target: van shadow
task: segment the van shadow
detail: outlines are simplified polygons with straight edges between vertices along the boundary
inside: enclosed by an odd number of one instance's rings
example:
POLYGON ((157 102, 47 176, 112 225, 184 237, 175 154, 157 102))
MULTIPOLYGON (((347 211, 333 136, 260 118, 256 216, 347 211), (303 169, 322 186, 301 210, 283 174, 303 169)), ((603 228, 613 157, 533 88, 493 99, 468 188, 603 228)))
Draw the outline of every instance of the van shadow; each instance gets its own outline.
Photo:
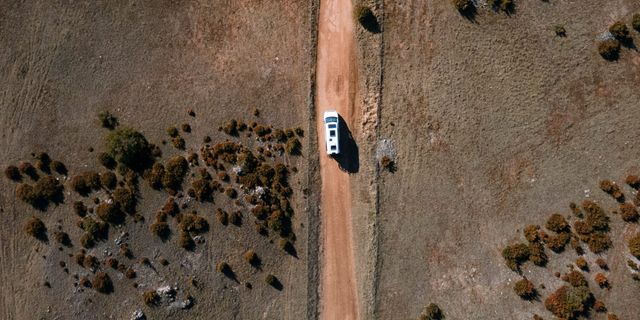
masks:
POLYGON ((339 139, 340 153, 332 156, 338 164, 341 170, 350 173, 357 173, 359 170, 359 152, 357 144, 353 138, 352 134, 342 116, 339 116, 339 139))

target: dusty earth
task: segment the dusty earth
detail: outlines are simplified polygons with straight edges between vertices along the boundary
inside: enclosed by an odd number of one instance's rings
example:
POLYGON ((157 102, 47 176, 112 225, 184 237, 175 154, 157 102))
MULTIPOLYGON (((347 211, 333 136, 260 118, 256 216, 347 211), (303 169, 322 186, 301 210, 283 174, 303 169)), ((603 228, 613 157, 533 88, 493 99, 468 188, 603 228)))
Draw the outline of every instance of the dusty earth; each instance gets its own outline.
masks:
POLYGON ((327 155, 324 135, 323 112, 330 110, 336 110, 343 119, 341 125, 354 126, 353 115, 356 111, 355 104, 356 86, 355 41, 353 29, 352 8, 350 1, 341 0, 321 1, 319 15, 316 107, 317 131, 322 140, 318 145, 320 155, 321 189, 322 252, 321 303, 320 315, 322 319, 358 319, 357 293, 352 240, 351 197, 350 173, 357 158, 357 150, 350 149, 349 144, 344 142, 351 138, 341 135, 348 130, 338 132, 341 145, 341 154, 334 158, 327 155))
MULTIPOLYGON (((381 172, 378 223, 378 280, 374 315, 380 319, 414 319, 427 304, 435 302, 444 310, 447 319, 532 319, 535 312, 546 319, 554 318, 540 302, 529 303, 520 299, 513 293, 513 282, 520 277, 506 267, 500 253, 504 245, 523 240, 522 229, 529 224, 543 224, 553 211, 570 216, 569 202, 580 202, 587 197, 596 200, 609 211, 616 208, 616 202, 597 188, 600 179, 612 179, 622 185, 627 174, 638 174, 640 153, 637 141, 640 130, 639 105, 640 56, 636 50, 622 49, 620 61, 608 63, 597 54, 596 39, 615 21, 621 19, 629 23, 632 14, 640 11, 640 3, 630 0, 608 3, 597 1, 516 1, 515 13, 508 15, 480 7, 474 21, 466 19, 453 9, 450 1, 383 1, 384 31, 383 89, 380 110, 380 139, 391 139, 397 153, 396 173, 381 172), (567 37, 557 37, 553 30, 555 25, 564 25, 567 37)), ((631 279, 631 270, 625 265, 629 256, 625 240, 639 230, 637 224, 624 224, 620 218, 612 215, 613 248, 602 255, 611 265, 612 290, 600 290, 593 282, 595 270, 585 274, 594 294, 622 319, 636 319, 640 311, 636 298, 640 293, 640 285, 631 279)), ((566 272, 578 256, 570 250, 560 255, 548 252, 552 263, 546 268, 527 265, 523 273, 537 285, 544 284, 547 289, 540 289, 543 298, 562 284, 553 272, 566 272)), ((591 265, 598 256, 588 253, 585 258, 591 265)), ((640 33, 631 31, 636 44, 640 42, 640 33)), ((601 319, 606 315, 593 313, 592 318, 601 319)), ((632 196, 632 189, 624 188, 625 194, 632 196)))
POLYGON ((4 167, 24 160, 32 161, 31 152, 47 151, 52 158, 66 163, 70 176, 88 170, 101 170, 95 154, 104 150, 103 139, 107 132, 97 124, 96 115, 106 109, 118 117, 121 124, 141 130, 151 142, 161 145, 163 159, 187 153, 159 143, 168 138, 165 131, 168 126, 189 123, 193 131, 184 134, 188 150, 197 151, 206 135, 218 142, 230 139, 216 128, 232 118, 284 127, 302 127, 305 132, 301 157, 288 157, 285 161, 299 170, 292 177, 297 259, 277 248, 277 238, 262 238, 255 233, 249 214, 241 227, 219 225, 213 214, 216 207, 231 205, 221 196, 214 204, 194 206, 209 222, 210 230, 193 253, 177 247, 175 237, 165 243, 150 234, 148 224, 167 198, 166 193, 154 191, 143 184, 138 210, 149 222, 111 229, 109 240, 88 251, 101 259, 107 252, 118 252, 114 240, 123 232, 129 233, 128 242, 136 258, 123 261, 137 272, 137 278, 130 281, 114 270, 108 271, 114 282, 114 293, 107 295, 75 287, 74 274, 91 276, 91 272, 76 265, 68 255, 79 252, 80 231, 70 204, 78 198, 78 194, 65 194, 65 203, 40 213, 14 198, 16 184, 2 177, 0 186, 0 319, 127 319, 139 308, 151 319, 179 318, 186 319, 292 319, 313 318, 316 312, 315 219, 317 184, 309 182, 316 167, 316 141, 310 95, 315 58, 315 3, 300 1, 259 2, 253 1, 98 1, 62 3, 43 1, 3 1, 0 5, 0 57, 4 62, 0 68, 0 164, 4 167), (190 310, 178 310, 166 306, 148 307, 142 303, 142 291, 166 285, 179 287, 178 297, 191 294, 196 302, 190 310), (33 215, 42 219, 51 231, 60 225, 71 237, 74 247, 60 251, 55 243, 43 244, 24 234, 22 225, 33 215), (252 269, 242 261, 242 252, 252 247, 262 259, 262 270, 252 269), (226 260, 235 270, 237 282, 215 273, 215 263, 226 260), (284 285, 280 291, 266 285, 263 279, 268 272, 276 275, 284 285), (136 262, 143 257, 150 258, 152 269, 136 262), (170 260, 166 267, 157 263, 161 257, 170 260), (187 116, 187 108, 195 110, 196 117, 187 116), (59 261, 65 262, 69 273, 63 271, 59 261), (257 107, 260 111, 259 118, 251 115, 257 107), (195 279, 198 287, 190 287, 190 279, 195 279))

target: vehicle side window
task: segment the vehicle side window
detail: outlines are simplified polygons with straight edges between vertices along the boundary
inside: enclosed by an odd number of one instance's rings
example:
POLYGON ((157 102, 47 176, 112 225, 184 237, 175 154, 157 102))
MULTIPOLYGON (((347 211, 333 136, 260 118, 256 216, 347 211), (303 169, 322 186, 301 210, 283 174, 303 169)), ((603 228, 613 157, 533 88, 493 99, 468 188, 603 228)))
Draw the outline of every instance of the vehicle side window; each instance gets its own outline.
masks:
POLYGON ((335 137, 335 135, 336 131, 334 130, 330 130, 330 135, 331 137, 335 137))

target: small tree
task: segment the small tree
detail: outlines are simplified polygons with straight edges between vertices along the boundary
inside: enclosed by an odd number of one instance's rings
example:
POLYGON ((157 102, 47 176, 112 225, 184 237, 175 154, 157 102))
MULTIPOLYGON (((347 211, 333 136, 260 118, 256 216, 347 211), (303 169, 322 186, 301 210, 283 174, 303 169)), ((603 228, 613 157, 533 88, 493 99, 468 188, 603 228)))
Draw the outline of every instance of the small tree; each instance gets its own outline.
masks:
POLYGON ((120 164, 133 169, 141 169, 147 164, 150 158, 150 150, 148 142, 143 134, 130 128, 121 128, 110 132, 106 139, 106 148, 108 153, 120 164))

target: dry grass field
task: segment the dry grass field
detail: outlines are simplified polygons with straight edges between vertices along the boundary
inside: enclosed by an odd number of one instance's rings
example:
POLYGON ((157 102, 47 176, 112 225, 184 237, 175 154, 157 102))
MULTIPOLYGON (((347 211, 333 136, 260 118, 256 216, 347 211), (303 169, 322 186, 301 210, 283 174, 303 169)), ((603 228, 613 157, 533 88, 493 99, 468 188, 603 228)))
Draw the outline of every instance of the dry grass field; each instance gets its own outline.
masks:
MULTIPOLYGON (((314 3, 299 1, 260 2, 252 1, 88 1, 65 3, 42 1, 5 1, 0 4, 0 75, 0 145, 2 166, 33 160, 31 153, 45 152, 66 165, 70 177, 86 171, 103 171, 96 156, 105 149, 104 138, 109 131, 99 126, 96 114, 107 109, 118 118, 120 125, 139 129, 151 143, 161 146, 162 160, 200 150, 205 136, 210 136, 213 144, 230 139, 255 148, 260 145, 253 137, 232 138, 217 129, 231 118, 282 128, 303 127, 302 156, 280 156, 276 160, 298 170, 288 178, 294 193, 290 200, 295 211, 293 222, 297 259, 279 249, 277 236, 261 237, 254 230, 252 213, 244 206, 242 226, 223 226, 216 220, 215 209, 239 210, 224 194, 215 195, 215 203, 200 204, 186 197, 177 200, 209 221, 209 230, 192 253, 179 247, 177 229, 166 243, 151 234, 149 226, 169 195, 152 189, 141 180, 137 211, 146 221, 135 224, 130 217, 124 225, 110 227, 109 238, 86 251, 100 260, 99 270, 109 274, 115 291, 107 295, 80 286, 82 276, 93 281, 94 275, 68 255, 81 252, 81 233, 72 205, 78 199, 91 207, 94 196, 103 202, 108 196, 106 191, 95 192, 85 199, 65 188, 64 203, 40 212, 14 198, 17 183, 1 177, 0 191, 0 319, 130 319, 135 310, 142 310, 149 319, 258 319, 302 319, 315 312, 315 271, 308 268, 316 253, 307 251, 310 224, 314 226, 303 190, 315 190, 308 177, 314 171, 315 140, 309 94, 315 53, 313 27, 314 3), (176 302, 184 302, 189 294, 194 300, 189 311, 163 301, 157 307, 144 306, 143 293, 164 286, 177 287, 176 302), (26 235, 22 227, 32 215, 41 219, 48 229, 49 243, 44 243, 26 235), (180 133, 187 143, 184 151, 173 147, 165 129, 188 123, 192 131, 180 133), (133 280, 103 264, 110 253, 138 275, 133 280), (61 247, 51 238, 58 225, 71 236, 72 247, 61 247), (262 261, 260 269, 253 268, 243 261, 242 253, 253 248, 262 261), (216 264, 223 261, 232 266, 237 282, 216 272, 216 264), (127 243, 136 258, 129 259, 118 256, 117 238, 127 243), (264 283, 267 274, 274 274, 283 285, 280 291, 264 283), (193 109, 195 116, 188 115, 187 109, 193 109), (141 258, 149 258, 148 266, 141 258), (259 117, 252 115, 259 108, 259 117)), ((67 185, 66 176, 55 175, 67 185)))

